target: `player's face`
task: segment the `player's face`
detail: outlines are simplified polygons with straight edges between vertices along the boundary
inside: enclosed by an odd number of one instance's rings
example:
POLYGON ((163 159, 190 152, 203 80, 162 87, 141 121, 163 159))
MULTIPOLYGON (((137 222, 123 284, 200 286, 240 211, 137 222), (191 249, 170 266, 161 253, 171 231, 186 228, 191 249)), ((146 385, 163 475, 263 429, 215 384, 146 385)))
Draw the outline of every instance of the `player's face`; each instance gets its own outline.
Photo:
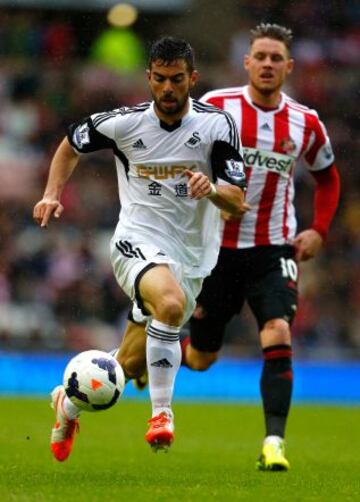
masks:
POLYGON ((289 58, 288 50, 283 42, 268 38, 261 38, 255 40, 252 45, 249 54, 245 56, 244 65, 249 74, 250 84, 261 94, 268 95, 280 90, 284 82, 287 75, 292 71, 294 63, 293 59, 289 58))
POLYGON ((156 106, 156 110, 160 118, 166 122, 172 122, 180 119, 187 112, 188 102, 190 91, 195 84, 198 76, 196 71, 191 72, 189 71, 185 60, 179 59, 165 66, 161 60, 155 61, 151 64, 151 69, 147 71, 151 93, 156 106))

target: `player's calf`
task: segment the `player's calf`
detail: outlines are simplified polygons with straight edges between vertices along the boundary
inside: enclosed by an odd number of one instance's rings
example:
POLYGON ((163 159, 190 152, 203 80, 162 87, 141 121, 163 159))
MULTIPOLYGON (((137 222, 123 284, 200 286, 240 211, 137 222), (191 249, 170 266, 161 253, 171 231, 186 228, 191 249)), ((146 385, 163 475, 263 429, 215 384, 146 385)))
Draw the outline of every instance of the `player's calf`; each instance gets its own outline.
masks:
POLYGON ((182 359, 181 364, 188 367, 193 370, 198 371, 204 371, 208 369, 218 358, 218 352, 203 352, 196 349, 192 347, 191 343, 190 336, 186 336, 180 339, 181 346, 182 352, 182 359))

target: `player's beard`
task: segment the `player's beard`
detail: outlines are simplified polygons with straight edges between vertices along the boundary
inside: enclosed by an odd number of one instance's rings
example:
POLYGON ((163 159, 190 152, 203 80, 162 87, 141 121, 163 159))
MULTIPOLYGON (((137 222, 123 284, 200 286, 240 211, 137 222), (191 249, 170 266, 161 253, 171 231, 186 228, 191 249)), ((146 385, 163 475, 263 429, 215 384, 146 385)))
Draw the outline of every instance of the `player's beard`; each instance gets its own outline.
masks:
POLYGON ((251 84, 255 89, 258 93, 264 96, 269 96, 277 92, 282 88, 283 82, 280 82, 271 86, 267 87, 265 86, 259 85, 253 80, 252 79, 251 84))
POLYGON ((154 102, 159 111, 166 115, 172 116, 173 115, 181 115, 185 108, 187 104, 189 96, 189 91, 185 96, 180 99, 176 99, 171 96, 163 98, 158 98, 153 95, 154 102), (170 100, 174 105, 172 108, 168 108, 161 103, 166 99, 170 100))

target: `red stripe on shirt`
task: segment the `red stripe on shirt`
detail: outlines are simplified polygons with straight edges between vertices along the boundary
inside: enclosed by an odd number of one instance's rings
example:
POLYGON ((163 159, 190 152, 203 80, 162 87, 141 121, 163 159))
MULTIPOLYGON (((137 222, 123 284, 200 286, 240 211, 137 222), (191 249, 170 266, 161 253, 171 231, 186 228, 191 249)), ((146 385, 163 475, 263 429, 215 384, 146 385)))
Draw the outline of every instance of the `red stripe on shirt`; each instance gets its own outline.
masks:
POLYGON ((312 166, 319 150, 326 142, 326 138, 321 126, 317 118, 313 116, 309 116, 309 124, 311 129, 310 132, 315 132, 315 140, 313 144, 310 148, 308 152, 306 153, 305 158, 309 165, 312 166))
MULTIPOLYGON (((255 245, 267 245, 271 244, 269 230, 271 214, 273 208, 279 177, 278 173, 269 172, 266 176, 265 185, 260 200, 257 220, 255 230, 255 245)), ((286 153, 283 147, 288 143, 289 138, 289 118, 287 105, 281 111, 274 115, 274 142, 273 151, 282 153, 286 153)), ((283 229, 287 227, 286 217, 283 217, 283 229)), ((284 210, 286 212, 286 206, 284 210)))
MULTIPOLYGON (((255 109, 249 105, 245 99, 241 97, 241 101, 242 119, 242 125, 240 133, 242 144, 247 147, 256 147, 257 139, 257 113, 255 109)), ((223 235, 222 246, 228 248, 237 249, 240 231, 241 220, 232 220, 225 222, 223 235)), ((251 168, 246 168, 247 182, 249 183, 251 172, 251 168)))
POLYGON ((206 100, 206 102, 212 105, 222 109, 224 108, 224 97, 220 97, 216 96, 214 97, 212 97, 206 100))
POLYGON ((303 140, 301 148, 299 155, 299 159, 304 152, 305 152, 308 147, 310 137, 312 128, 311 126, 312 122, 312 117, 309 113, 304 113, 304 125, 303 136, 303 140))
POLYGON ((283 215, 283 220, 282 229, 284 240, 287 241, 289 232, 288 221, 288 211, 289 191, 290 182, 292 175, 292 169, 290 173, 289 171, 289 176, 286 187, 285 193, 285 197, 283 215))

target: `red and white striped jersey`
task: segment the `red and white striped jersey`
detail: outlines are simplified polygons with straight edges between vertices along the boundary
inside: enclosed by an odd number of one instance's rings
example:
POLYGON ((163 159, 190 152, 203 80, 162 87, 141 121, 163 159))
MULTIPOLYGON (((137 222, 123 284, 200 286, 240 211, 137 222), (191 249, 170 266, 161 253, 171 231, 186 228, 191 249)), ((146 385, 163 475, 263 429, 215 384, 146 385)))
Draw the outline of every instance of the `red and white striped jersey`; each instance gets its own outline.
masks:
POLYGON ((222 223, 222 246, 229 248, 245 248, 262 245, 281 245, 289 242, 294 238, 296 230, 296 220, 293 202, 294 196, 294 186, 293 175, 296 161, 301 158, 305 167, 311 171, 320 171, 330 166, 335 160, 328 135, 316 112, 300 104, 282 92, 281 101, 277 109, 265 110, 255 105, 250 98, 248 86, 211 91, 204 95, 201 100, 214 105, 231 113, 236 121, 242 141, 248 186, 245 201, 251 206, 251 210, 245 213, 241 221, 230 221, 222 223))

